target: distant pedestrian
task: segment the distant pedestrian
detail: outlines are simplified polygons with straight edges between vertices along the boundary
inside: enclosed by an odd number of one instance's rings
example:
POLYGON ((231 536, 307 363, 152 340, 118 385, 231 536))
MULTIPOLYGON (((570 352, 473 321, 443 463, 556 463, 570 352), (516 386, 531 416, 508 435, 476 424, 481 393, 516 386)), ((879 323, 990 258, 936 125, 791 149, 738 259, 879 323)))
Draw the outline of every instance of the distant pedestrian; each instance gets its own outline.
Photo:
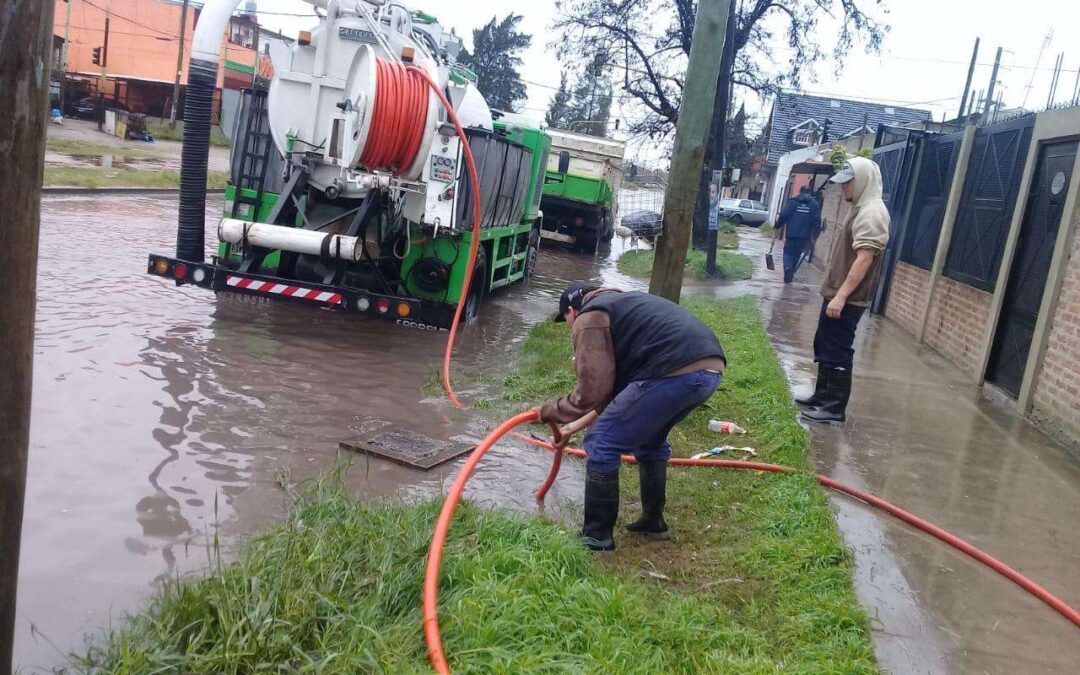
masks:
POLYGON ((802 413, 802 418, 814 422, 843 423, 846 418, 846 408, 851 392, 855 332, 858 324, 875 291, 882 264, 882 254, 888 244, 890 217, 882 198, 882 178, 878 165, 869 159, 857 157, 849 159, 830 181, 840 185, 845 199, 854 205, 835 234, 829 265, 820 290, 823 300, 814 342, 814 358, 818 365, 818 375, 813 396, 795 401, 806 408, 802 413))
POLYGON ((784 284, 791 283, 802 256, 820 229, 821 213, 818 201, 813 197, 809 185, 800 187, 800 193, 789 201, 781 213, 778 222, 778 234, 784 241, 784 284))

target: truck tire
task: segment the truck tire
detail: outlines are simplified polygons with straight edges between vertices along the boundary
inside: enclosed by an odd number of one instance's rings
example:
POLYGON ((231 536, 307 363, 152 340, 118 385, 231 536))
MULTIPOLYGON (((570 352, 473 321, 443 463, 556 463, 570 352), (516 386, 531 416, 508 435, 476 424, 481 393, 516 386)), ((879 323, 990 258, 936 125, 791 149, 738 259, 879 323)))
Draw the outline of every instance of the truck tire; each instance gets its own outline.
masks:
POLYGON ((467 322, 475 320, 479 315, 486 293, 485 283, 487 276, 486 250, 481 246, 478 251, 473 274, 462 318, 467 322))
POLYGON ((530 233, 527 250, 526 263, 524 277, 526 280, 531 278, 535 272, 539 257, 540 239, 540 226, 539 221, 533 228, 530 233))

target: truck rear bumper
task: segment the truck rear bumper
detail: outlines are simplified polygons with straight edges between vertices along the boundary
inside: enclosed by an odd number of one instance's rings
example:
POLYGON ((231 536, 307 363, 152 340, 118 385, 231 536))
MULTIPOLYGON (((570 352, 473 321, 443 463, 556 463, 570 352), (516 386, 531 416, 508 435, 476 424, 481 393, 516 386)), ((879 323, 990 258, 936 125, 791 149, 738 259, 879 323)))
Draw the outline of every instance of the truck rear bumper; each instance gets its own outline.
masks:
POLYGON ((301 303, 329 309, 392 319, 402 326, 427 330, 447 330, 452 322, 456 307, 450 303, 371 292, 366 290, 295 281, 267 275, 239 272, 215 263, 191 263, 164 256, 149 254, 147 272, 152 275, 174 280, 177 286, 188 285, 204 288, 219 293, 233 293, 301 303))

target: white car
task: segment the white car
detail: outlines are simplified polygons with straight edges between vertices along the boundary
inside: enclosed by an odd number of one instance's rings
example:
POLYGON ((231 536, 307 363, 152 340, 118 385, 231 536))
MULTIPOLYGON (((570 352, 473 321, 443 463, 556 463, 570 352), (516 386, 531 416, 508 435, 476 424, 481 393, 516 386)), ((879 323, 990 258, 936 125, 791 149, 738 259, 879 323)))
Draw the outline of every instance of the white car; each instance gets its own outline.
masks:
POLYGON ((769 212, 765 205, 757 201, 742 199, 721 199, 718 205, 720 217, 729 220, 737 225, 759 226, 765 223, 768 219, 769 212))

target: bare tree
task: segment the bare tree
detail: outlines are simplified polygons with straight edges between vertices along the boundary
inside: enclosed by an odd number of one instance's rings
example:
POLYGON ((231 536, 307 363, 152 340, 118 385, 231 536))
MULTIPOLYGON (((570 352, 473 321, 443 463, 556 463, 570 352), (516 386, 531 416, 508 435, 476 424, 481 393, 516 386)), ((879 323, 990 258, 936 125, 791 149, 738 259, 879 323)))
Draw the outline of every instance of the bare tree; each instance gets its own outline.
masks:
MULTIPOLYGON (((658 138, 670 134, 678 118, 697 5, 694 0, 558 0, 558 16, 553 26, 562 33, 557 46, 566 61, 588 62, 598 51, 608 54, 610 68, 620 76, 615 78, 625 100, 638 106, 640 114, 629 120, 628 132, 658 138)), ((889 27, 867 9, 882 9, 886 0, 739 0, 737 10, 734 39, 735 57, 732 74, 734 84, 765 94, 800 85, 807 70, 830 57, 836 60, 838 71, 848 53, 860 39, 868 51, 878 51, 889 27), (828 44, 820 44, 822 30, 834 29, 828 44)))

